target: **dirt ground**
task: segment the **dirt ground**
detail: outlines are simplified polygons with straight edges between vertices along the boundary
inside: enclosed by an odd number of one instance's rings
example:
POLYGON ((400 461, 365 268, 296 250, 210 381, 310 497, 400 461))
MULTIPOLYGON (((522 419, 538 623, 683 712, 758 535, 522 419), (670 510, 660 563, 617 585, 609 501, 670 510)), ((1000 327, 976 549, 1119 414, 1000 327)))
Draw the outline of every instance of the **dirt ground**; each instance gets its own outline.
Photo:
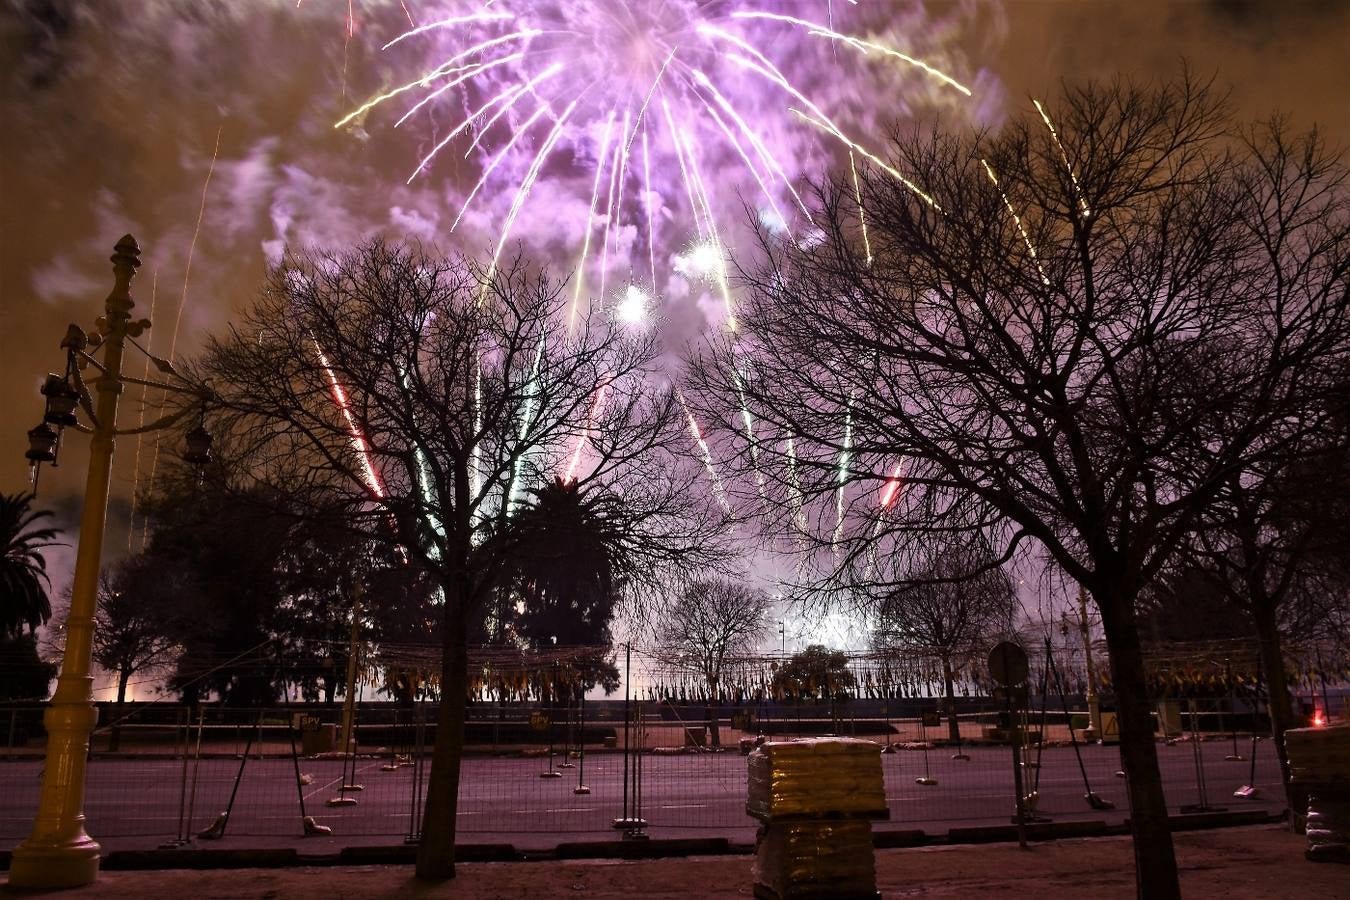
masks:
MULTIPOLYGON (((410 867, 352 867, 186 871, 107 872, 95 886, 75 891, 44 893, 41 897, 170 897, 215 900, 227 898, 357 898, 440 897, 467 900, 503 900, 572 897, 601 898, 730 898, 751 896, 750 856, 721 856, 630 862, 606 860, 463 864, 455 881, 429 887, 414 881, 410 867)), ((1022 851, 1015 845, 952 846, 878 851, 878 885, 884 898, 966 898, 970 897, 1041 898, 1051 894, 1100 898, 1134 897, 1129 841, 1120 837, 1049 842, 1022 851)), ((1275 900, 1279 898, 1350 898, 1350 866, 1307 862, 1303 857, 1304 839, 1278 827, 1264 826, 1178 834, 1176 840, 1185 896, 1199 898, 1222 897, 1226 900, 1275 900)), ((3 888, 4 896, 34 896, 3 888)))

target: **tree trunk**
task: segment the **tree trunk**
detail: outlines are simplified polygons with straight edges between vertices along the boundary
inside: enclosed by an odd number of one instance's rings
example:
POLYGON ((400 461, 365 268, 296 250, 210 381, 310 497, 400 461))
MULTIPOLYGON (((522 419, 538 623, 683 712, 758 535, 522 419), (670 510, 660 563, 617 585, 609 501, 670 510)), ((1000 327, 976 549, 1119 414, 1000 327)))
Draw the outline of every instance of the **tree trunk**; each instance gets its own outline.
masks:
POLYGON ((709 696, 706 711, 706 720, 709 737, 709 743, 711 747, 720 747, 718 682, 714 679, 710 679, 708 683, 709 696))
POLYGON ((1144 661, 1133 609, 1135 597, 1121 593, 1100 596, 1094 591, 1101 612, 1109 653, 1120 735, 1120 749, 1127 781, 1136 876, 1137 897, 1149 900, 1170 900, 1181 897, 1175 854, 1158 762, 1150 701, 1147 695, 1144 661))
POLYGON ((115 752, 119 751, 121 728, 120 723, 125 700, 126 691, 131 673, 129 670, 121 669, 118 676, 118 687, 113 717, 113 723, 110 734, 108 752, 115 752))
POLYGON ((954 688, 954 678, 949 656, 942 656, 942 663, 945 688, 946 711, 948 718, 948 736, 951 741, 959 743, 960 739, 959 723, 956 714, 954 688))
POLYGON ((447 602, 445 638, 443 648, 440 704, 420 842, 417 853, 416 877, 426 880, 446 880, 454 877, 455 840, 458 793, 463 746, 468 677, 467 638, 464 614, 452 610, 447 602))
POLYGON ((1285 742, 1285 732, 1295 724, 1282 653, 1282 644, 1274 610, 1267 605, 1253 604, 1253 617, 1258 637, 1261 661, 1268 690, 1271 733, 1280 767, 1282 782, 1294 825, 1301 833, 1303 820, 1306 816, 1307 794, 1291 784, 1289 764, 1285 742))

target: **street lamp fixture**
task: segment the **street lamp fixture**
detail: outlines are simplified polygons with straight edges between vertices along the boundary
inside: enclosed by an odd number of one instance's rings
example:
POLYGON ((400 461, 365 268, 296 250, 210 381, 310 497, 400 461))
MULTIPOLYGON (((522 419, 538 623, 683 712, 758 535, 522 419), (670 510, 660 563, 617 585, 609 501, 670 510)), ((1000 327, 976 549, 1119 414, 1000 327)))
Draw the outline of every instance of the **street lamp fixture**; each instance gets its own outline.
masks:
POLYGON ((44 421, 28 432, 29 448, 25 454, 33 469, 33 480, 36 481, 37 466, 44 462, 55 463, 57 456, 57 448, 59 440, 59 433, 44 421))
POLYGON ((40 391, 46 399, 46 407, 44 411, 44 423, 62 428, 77 425, 77 418, 74 412, 80 398, 79 392, 70 382, 69 378, 49 373, 40 391))
MULTIPOLYGON (((64 628, 66 641, 57 688, 43 716, 48 739, 38 809, 30 836, 12 853, 9 885, 24 888, 66 888, 89 884, 97 878, 101 847, 84 830, 83 797, 90 736, 98 718, 92 695, 91 655, 97 587, 115 441, 117 437, 170 428, 198 407, 203 419, 210 392, 180 376, 169 362, 151 355, 135 341, 152 325, 148 319, 133 320, 130 284, 140 264, 140 248, 130 234, 117 242, 112 258, 115 283, 92 333, 71 324, 60 345, 66 354, 66 373, 48 375, 40 391, 46 400, 42 422, 28 433, 29 446, 25 456, 32 463, 34 484, 41 463, 55 463, 62 435, 68 427, 92 436, 70 605, 64 628), (128 383, 198 398, 200 404, 187 405, 146 425, 119 431, 116 422, 119 397, 128 383), (123 357, 128 344, 146 356, 169 380, 143 380, 123 374, 123 357), (95 370, 92 395, 81 374, 88 368, 95 370), (81 422, 77 410, 83 412, 88 425, 81 422)), ((211 438, 201 421, 187 436, 186 461, 200 466, 210 459, 211 438)))
POLYGON ((185 451, 183 455, 184 461, 199 468, 210 462, 213 439, 206 429, 204 424, 205 412, 205 404, 203 401, 202 410, 202 417, 198 424, 185 435, 185 451))

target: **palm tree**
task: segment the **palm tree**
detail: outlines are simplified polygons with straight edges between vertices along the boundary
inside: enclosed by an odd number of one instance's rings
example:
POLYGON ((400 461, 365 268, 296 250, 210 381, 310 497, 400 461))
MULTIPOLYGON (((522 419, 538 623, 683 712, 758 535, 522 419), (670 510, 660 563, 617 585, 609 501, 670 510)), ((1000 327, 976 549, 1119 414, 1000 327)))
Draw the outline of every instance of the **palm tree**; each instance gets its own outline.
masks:
POLYGON ((531 499, 518 515, 513 543, 511 587, 522 602, 513 624, 519 636, 535 646, 576 646, 610 642, 609 625, 617 598, 623 562, 621 530, 614 527, 619 521, 616 498, 604 493, 584 494, 576 483, 556 479, 530 491, 531 499))
POLYGON ((26 624, 30 634, 51 617, 51 608, 48 592, 50 584, 41 550, 57 545, 58 529, 39 524, 52 514, 48 511, 31 509, 35 494, 16 493, 11 495, 0 495, 0 542, 3 546, 3 556, 0 560, 0 636, 18 637, 26 624))

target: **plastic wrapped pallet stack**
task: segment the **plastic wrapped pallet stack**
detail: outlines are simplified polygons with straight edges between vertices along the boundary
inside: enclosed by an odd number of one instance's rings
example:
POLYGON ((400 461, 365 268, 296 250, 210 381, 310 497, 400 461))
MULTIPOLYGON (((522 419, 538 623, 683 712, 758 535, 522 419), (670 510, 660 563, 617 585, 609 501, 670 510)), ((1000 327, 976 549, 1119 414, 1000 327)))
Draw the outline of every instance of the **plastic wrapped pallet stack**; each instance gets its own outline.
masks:
POLYGON ((1309 859, 1350 862, 1350 724, 1331 727, 1296 729, 1285 732, 1285 740, 1290 766, 1291 781, 1305 789, 1309 796, 1306 829, 1309 845, 1306 855, 1309 859))
POLYGON ((876 879, 870 820, 888 818, 879 746, 869 741, 841 738, 819 738, 766 743, 749 755, 747 813, 763 822, 758 832, 754 895, 765 900, 789 900, 877 898, 876 879))

